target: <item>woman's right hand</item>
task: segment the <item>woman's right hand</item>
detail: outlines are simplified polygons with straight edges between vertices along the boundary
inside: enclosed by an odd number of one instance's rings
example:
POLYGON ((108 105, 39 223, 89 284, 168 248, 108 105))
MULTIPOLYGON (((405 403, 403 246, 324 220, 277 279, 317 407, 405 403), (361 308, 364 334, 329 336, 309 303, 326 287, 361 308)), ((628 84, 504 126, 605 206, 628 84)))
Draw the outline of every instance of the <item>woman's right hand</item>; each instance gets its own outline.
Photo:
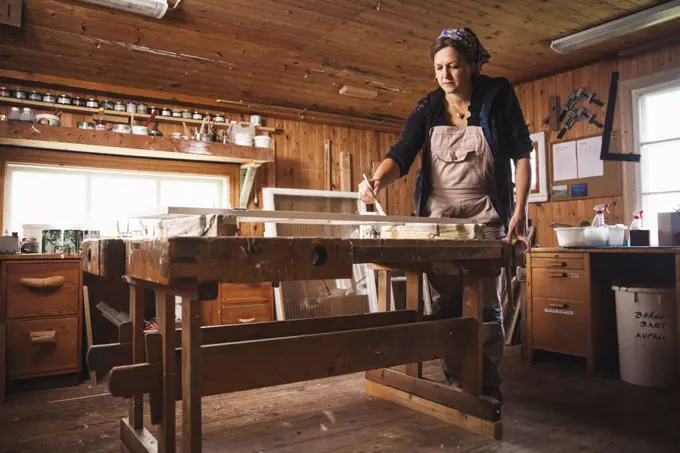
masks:
MULTIPOLYGON (((364 179, 359 185, 358 191, 361 201, 367 204, 372 204, 376 201, 376 197, 372 194, 371 187, 370 188, 364 179)), ((380 191, 380 181, 376 179, 370 179, 369 182, 371 183, 373 191, 376 194, 380 191)))

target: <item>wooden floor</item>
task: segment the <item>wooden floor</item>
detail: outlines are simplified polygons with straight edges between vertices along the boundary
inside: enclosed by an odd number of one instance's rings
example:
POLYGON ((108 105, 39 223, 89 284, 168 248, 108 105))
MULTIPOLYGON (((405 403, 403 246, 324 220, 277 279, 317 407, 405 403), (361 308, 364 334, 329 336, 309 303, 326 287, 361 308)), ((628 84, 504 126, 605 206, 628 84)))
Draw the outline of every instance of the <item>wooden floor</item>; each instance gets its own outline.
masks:
MULTIPOLYGON (((311 452, 579 452, 675 452, 680 451, 680 418, 678 393, 670 394, 660 390, 635 387, 611 377, 587 378, 584 365, 557 361, 542 362, 532 367, 520 361, 517 347, 506 350, 504 424, 505 440, 501 442, 483 440, 452 426, 393 404, 366 397, 363 376, 358 374, 203 399, 204 452, 265 452, 288 453, 311 452)), ((92 386, 83 383, 77 387, 9 394, 7 403, 0 407, 0 452, 98 453, 119 451, 117 446, 118 420, 126 414, 126 402, 107 395, 105 385, 92 386)), ((425 369, 434 376, 439 375, 437 363, 429 363, 425 369)), ((178 403, 178 427, 181 420, 181 411, 178 403)))

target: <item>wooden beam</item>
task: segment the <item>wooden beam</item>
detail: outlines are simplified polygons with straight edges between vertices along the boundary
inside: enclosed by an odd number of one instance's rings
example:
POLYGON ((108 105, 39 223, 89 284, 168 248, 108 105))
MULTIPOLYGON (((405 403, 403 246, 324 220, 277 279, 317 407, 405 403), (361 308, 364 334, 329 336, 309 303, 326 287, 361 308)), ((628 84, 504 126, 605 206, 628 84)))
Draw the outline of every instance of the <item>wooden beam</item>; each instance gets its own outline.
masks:
POLYGON ((175 297, 169 294, 156 292, 156 300, 159 322, 159 329, 162 340, 162 360, 160 366, 156 365, 155 379, 156 389, 162 389, 162 413, 161 422, 158 430, 159 442, 159 453, 175 453, 176 449, 175 410, 175 403, 177 396, 177 384, 181 382, 176 361, 175 340, 175 297))
POLYGON ((385 386, 367 379, 366 384, 367 395, 379 398, 393 402, 413 410, 426 414, 474 433, 482 437, 497 440, 502 440, 503 432, 502 421, 492 422, 480 419, 464 413, 455 408, 449 407, 391 387, 385 386))
MULTIPOLYGON (((422 273, 412 272, 406 272, 406 310, 413 310, 420 314, 423 314, 422 287, 422 273)), ((412 363, 406 364, 406 374, 410 376, 422 377, 422 362, 412 363)))
POLYGON ((439 404, 457 409, 466 414, 488 421, 499 421, 501 417, 501 407, 498 401, 483 395, 473 395, 465 392, 458 387, 411 376, 393 369, 366 371, 366 379, 431 401, 439 404))
POLYGON ((164 137, 156 137, 62 127, 51 127, 42 125, 0 122, 0 145, 99 154, 139 157, 146 157, 190 161, 199 161, 242 164, 251 163, 266 163, 274 160, 273 149, 241 146, 232 144, 210 143, 164 137))
MULTIPOLYGON (((351 245, 348 240, 317 238, 255 238, 233 237, 170 237, 172 238, 127 240, 127 276, 142 282, 151 282, 161 285, 178 285, 183 282, 233 282, 244 283, 266 281, 317 280, 329 278, 350 278, 353 274, 351 245)), ((185 296, 196 299, 201 298, 185 296)))
POLYGON ((483 386, 483 351, 484 337, 482 320, 483 298, 483 284, 481 279, 476 276, 468 274, 463 276, 463 315, 466 319, 470 319, 474 324, 470 339, 469 346, 464 353, 462 363, 462 388, 467 392, 473 394, 481 394, 483 386))
MULTIPOLYGON (((393 312, 352 315, 334 316, 310 319, 300 319, 259 323, 212 326, 201 326, 201 337, 203 345, 257 340, 344 331, 411 323, 419 319, 418 312, 407 310, 400 310, 393 312)), ((108 373, 113 367, 132 364, 132 346, 128 344, 113 343, 115 344, 95 345, 87 351, 87 361, 88 369, 95 370, 101 374, 108 373)), ((154 360, 156 347, 155 342, 160 340, 153 338, 159 332, 146 332, 145 337, 148 363, 160 362, 160 353, 158 353, 158 359, 154 360)), ((182 342, 182 329, 176 329, 176 342, 179 347, 182 342)))
POLYGON ((202 443, 201 434, 202 430, 201 409, 201 382, 203 366, 201 348, 201 301, 189 300, 184 299, 182 303, 182 341, 181 352, 182 384, 182 452, 200 452, 202 443))
POLYGON ((332 156, 331 141, 327 139, 324 147, 324 151, 323 155, 324 157, 324 164, 323 168, 324 174, 324 186, 325 190, 329 191, 333 191, 332 176, 332 156))
POLYGON ((499 241, 490 241, 480 240, 466 241, 450 240, 434 241, 430 240, 385 239, 381 240, 353 240, 354 263, 406 263, 415 264, 419 262, 437 262, 467 260, 492 260, 497 261, 502 259, 502 247, 499 241))
POLYGON ((69 78, 4 69, 0 69, 0 78, 19 84, 38 84, 42 87, 69 88, 76 91, 84 90, 94 94, 121 95, 125 97, 139 98, 150 101, 164 101, 196 107, 208 107, 222 109, 227 109, 231 112, 250 114, 257 113, 263 115, 268 115, 284 119, 300 121, 300 113, 304 111, 304 122, 319 123, 335 126, 352 127, 382 132, 400 132, 403 126, 403 121, 398 119, 377 119, 316 111, 312 108, 299 108, 279 106, 268 104, 225 100, 160 91, 135 88, 127 86, 107 84, 69 78))
MULTIPOLYGON (((440 358, 450 354, 462 354, 470 345, 474 332, 475 320, 458 318, 384 327, 234 343, 202 346, 204 370, 201 390, 203 396, 239 391, 346 374, 440 358), (230 379, 223 378, 230 371, 230 379), (233 373, 236 368, 240 373, 233 373)), ((112 369, 109 381, 109 388, 113 396, 129 397, 137 392, 149 393, 162 384, 158 366, 148 365, 141 367, 130 365, 112 369)))
MULTIPOLYGON (((129 285, 129 299, 130 315, 132 323, 132 355, 133 364, 136 364, 145 362, 144 327, 144 290, 133 285, 129 285)), ((132 397, 129 418, 131 424, 134 429, 139 430, 143 428, 143 394, 139 393, 132 397)))
POLYGON ((120 443, 131 453, 158 453, 158 443, 151 433, 144 428, 136 429, 131 426, 127 417, 120 420, 120 443))

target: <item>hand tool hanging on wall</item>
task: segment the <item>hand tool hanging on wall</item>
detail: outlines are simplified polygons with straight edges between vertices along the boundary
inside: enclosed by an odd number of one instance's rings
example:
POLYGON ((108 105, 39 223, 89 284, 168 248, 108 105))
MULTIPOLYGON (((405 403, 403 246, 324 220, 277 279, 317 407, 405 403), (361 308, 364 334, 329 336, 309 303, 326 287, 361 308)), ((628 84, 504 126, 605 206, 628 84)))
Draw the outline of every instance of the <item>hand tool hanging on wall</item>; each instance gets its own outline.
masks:
POLYGON ((555 102, 553 98, 550 99, 550 109, 551 113, 543 120, 542 125, 545 125, 551 122, 551 130, 556 130, 559 128, 559 124, 563 122, 571 110, 575 108, 578 103, 585 100, 588 104, 592 103, 602 107, 604 106, 604 102, 597 98, 596 94, 587 90, 584 86, 569 93, 567 97, 567 101, 559 110, 557 114, 554 105, 555 102), (550 121, 552 117, 554 121, 550 121), (555 121, 555 116, 557 117, 555 121))
POLYGON ((558 138, 563 138, 567 131, 578 121, 582 119, 587 119, 589 124, 593 124, 601 129, 604 125, 596 120, 595 119, 596 115, 591 113, 586 109, 582 107, 578 107, 568 111, 561 128, 558 138))

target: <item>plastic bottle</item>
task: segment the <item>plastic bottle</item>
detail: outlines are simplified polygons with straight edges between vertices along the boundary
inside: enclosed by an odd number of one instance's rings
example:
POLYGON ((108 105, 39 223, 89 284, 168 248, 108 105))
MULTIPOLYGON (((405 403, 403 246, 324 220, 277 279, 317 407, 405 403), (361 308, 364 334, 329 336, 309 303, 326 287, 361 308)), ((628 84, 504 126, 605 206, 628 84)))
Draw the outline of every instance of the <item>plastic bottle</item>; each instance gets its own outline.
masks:
POLYGON ((630 226, 630 230, 641 230, 642 228, 642 216, 643 212, 642 210, 638 210, 634 212, 633 220, 630 226))
POLYGON ((592 227, 599 227, 606 226, 605 211, 608 212, 608 204, 600 204, 596 205, 594 209, 596 213, 591 224, 592 227))

